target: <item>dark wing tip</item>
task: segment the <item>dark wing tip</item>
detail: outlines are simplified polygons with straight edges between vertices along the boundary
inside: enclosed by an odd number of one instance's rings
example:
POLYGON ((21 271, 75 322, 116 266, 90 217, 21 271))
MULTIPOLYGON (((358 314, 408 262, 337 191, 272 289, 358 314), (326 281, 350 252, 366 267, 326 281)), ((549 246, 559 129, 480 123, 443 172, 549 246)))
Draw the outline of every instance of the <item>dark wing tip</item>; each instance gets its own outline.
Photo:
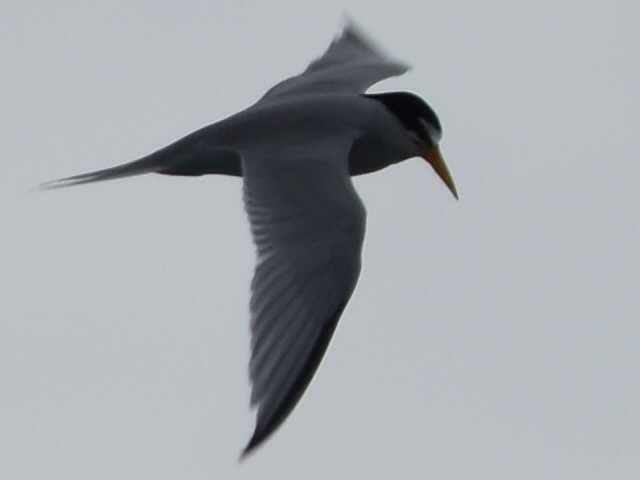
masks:
POLYGON ((342 22, 341 29, 336 38, 347 37, 367 48, 371 48, 371 46, 376 44, 360 25, 354 20, 352 16, 345 12, 342 22))
POLYGON ((335 45, 342 42, 356 45, 361 49, 373 54, 388 57, 384 49, 357 23, 353 19, 353 18, 347 15, 344 19, 341 29, 333 40, 332 45, 335 45))
POLYGON ((348 299, 347 297, 339 306, 321 331, 312 349, 304 362, 304 366, 286 393, 282 396, 276 409, 265 419, 260 418, 260 411, 258 406, 258 420, 253 435, 241 453, 240 460, 244 459, 273 434, 276 429, 281 425, 298 402, 308 386, 320 363, 332 337, 340 317, 346 306, 348 299))
POLYGON ((259 446, 271 433, 271 432, 260 429, 258 425, 257 425, 251 438, 240 454, 240 461, 244 460, 249 454, 253 452, 255 448, 259 446))
POLYGON ((348 41, 358 45, 362 49, 367 51, 372 54, 385 58, 390 62, 396 63, 400 69, 399 73, 404 73, 410 69, 410 66, 404 62, 399 60, 392 55, 379 43, 358 23, 349 15, 345 14, 342 25, 342 29, 334 40, 335 43, 344 38, 348 41))

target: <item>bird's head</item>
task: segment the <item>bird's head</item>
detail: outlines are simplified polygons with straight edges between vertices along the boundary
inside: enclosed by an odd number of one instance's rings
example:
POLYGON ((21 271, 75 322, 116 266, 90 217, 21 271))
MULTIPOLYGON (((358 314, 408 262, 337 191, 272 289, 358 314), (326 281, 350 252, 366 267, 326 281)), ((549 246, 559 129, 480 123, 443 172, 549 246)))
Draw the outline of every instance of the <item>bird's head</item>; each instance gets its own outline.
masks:
POLYGON ((431 166, 457 199, 458 195, 454 182, 442 156, 438 145, 442 137, 442 129, 439 119, 431 107, 418 96, 407 92, 393 92, 378 94, 367 94, 367 96, 382 102, 393 115, 399 120, 413 140, 416 148, 415 155, 424 158, 431 166))

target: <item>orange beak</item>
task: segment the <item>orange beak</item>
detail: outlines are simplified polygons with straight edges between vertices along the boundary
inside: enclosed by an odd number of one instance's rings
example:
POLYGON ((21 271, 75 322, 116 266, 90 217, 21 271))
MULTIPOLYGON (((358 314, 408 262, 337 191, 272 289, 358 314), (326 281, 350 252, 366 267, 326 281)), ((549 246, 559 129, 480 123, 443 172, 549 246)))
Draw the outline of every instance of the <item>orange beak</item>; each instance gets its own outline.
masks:
POLYGON ((419 144, 419 153, 432 167, 437 174, 449 189, 457 200, 458 196, 456 188, 450 173, 447 167, 438 146, 429 147, 424 144, 419 144))

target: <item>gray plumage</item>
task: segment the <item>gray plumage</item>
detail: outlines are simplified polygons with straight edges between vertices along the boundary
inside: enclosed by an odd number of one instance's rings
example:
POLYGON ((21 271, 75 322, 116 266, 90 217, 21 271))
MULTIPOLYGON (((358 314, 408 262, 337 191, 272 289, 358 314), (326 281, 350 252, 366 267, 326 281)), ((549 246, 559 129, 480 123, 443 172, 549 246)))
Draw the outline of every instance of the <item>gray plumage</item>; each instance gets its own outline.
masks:
MULTIPOLYGON (((249 371, 252 383, 251 404, 257 408, 257 420, 254 433, 242 455, 252 451, 278 427, 294 407, 316 371, 342 312, 354 290, 360 271, 360 260, 365 229, 365 209, 351 182, 351 176, 372 171, 437 148, 441 128, 432 110, 419 98, 407 93, 366 96, 365 89, 385 78, 406 73, 408 66, 386 57, 351 24, 333 42, 323 56, 311 63, 305 71, 274 86, 254 105, 226 119, 203 128, 154 153, 134 162, 45 184, 44 188, 62 187, 149 173, 180 175, 224 174, 243 177, 244 201, 257 251, 257 263, 251 287, 250 311, 251 315, 252 349, 249 371)), ((427 158, 455 195, 455 188, 444 166, 437 166, 427 158)))

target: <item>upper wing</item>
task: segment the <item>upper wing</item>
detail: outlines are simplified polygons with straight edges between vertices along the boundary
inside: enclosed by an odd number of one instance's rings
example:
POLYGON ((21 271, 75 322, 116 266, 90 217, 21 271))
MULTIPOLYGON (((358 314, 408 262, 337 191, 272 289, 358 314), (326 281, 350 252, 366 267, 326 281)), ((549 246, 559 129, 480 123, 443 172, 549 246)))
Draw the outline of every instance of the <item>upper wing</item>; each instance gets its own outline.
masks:
POLYGON ((351 183, 345 158, 349 148, 346 141, 337 140, 331 144, 309 145, 308 154, 291 158, 243 158, 244 199, 258 256, 257 265, 252 283, 251 312, 252 349, 249 371, 253 384, 251 403, 257 406, 257 421, 254 433, 244 451, 245 455, 267 438, 283 421, 293 408, 308 385, 322 358, 341 314, 354 289, 360 270, 360 259, 365 227, 365 210, 351 183))
POLYGON ((362 93, 372 85, 386 78, 403 74, 409 69, 408 65, 389 58, 378 49, 371 42, 353 23, 349 23, 338 38, 334 40, 324 55, 311 63, 303 73, 283 81, 271 88, 265 95, 263 99, 284 95, 303 93, 362 93))

